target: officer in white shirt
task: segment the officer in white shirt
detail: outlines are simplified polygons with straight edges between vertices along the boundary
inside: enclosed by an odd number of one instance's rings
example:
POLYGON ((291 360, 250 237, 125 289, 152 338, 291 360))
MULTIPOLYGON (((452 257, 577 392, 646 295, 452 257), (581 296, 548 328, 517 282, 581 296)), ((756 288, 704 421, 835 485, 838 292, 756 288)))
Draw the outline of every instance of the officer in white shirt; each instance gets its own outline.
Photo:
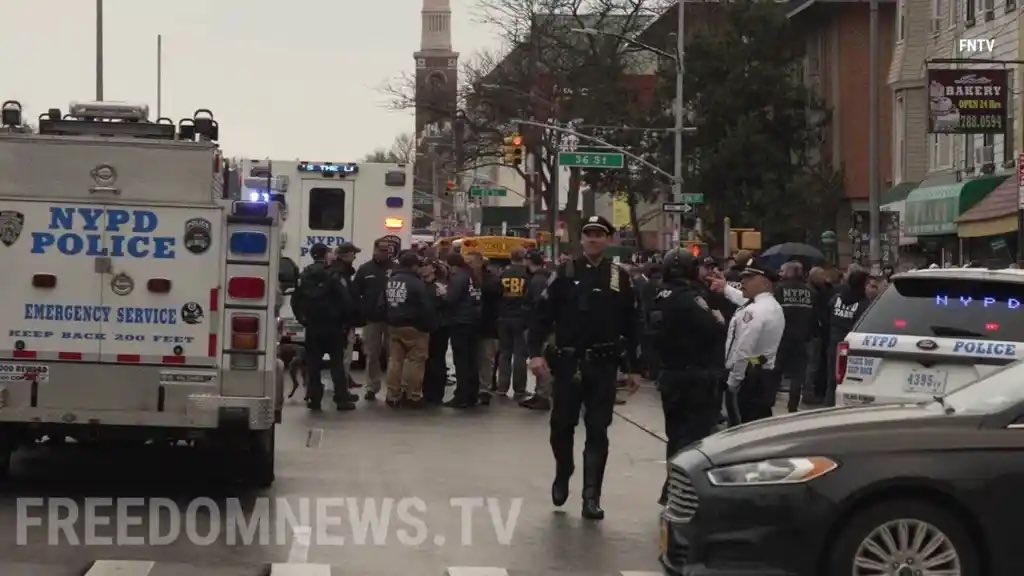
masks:
POLYGON ((740 306, 733 315, 728 330, 725 366, 728 371, 726 401, 731 426, 771 417, 779 381, 779 374, 775 367, 778 348, 785 328, 785 319, 783 310, 773 295, 773 282, 779 281, 776 272, 763 264, 751 263, 741 273, 742 291, 727 285, 722 278, 712 282, 712 289, 724 293, 729 300, 740 306))

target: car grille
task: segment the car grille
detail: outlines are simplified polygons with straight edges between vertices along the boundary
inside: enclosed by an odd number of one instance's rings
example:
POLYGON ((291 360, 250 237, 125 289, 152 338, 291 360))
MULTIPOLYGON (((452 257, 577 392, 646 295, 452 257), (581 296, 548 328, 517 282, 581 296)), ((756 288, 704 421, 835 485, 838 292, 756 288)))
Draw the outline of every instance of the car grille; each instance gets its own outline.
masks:
POLYGON ((699 503, 697 494, 690 479, 680 470, 674 467, 670 467, 668 483, 667 513, 676 521, 686 522, 693 518, 698 508, 699 503))

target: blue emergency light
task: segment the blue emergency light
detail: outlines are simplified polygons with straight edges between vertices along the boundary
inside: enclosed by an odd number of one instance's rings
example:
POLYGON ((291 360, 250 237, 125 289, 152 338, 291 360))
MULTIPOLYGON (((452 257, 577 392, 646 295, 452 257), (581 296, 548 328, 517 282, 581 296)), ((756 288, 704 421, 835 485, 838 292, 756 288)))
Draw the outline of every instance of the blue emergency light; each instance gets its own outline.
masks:
POLYGON ((246 255, 261 255, 266 253, 269 241, 267 235, 261 232, 249 231, 232 232, 230 239, 230 250, 232 253, 246 255))
POLYGON ((266 192, 249 192, 249 202, 263 202, 265 203, 270 201, 270 194, 266 192))
POLYGON ((401 208, 404 204, 404 199, 400 197, 388 197, 386 200, 386 206, 389 208, 401 208))

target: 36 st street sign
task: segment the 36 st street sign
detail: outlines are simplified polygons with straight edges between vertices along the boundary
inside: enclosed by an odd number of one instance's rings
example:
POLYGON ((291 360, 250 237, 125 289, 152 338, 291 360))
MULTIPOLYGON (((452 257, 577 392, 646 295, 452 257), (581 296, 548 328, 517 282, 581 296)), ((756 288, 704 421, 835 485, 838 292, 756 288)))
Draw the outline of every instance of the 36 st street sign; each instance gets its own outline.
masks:
POLYGON ((611 169, 619 169, 624 167, 624 155, 620 153, 586 152, 560 152, 558 158, 559 166, 570 167, 611 169))

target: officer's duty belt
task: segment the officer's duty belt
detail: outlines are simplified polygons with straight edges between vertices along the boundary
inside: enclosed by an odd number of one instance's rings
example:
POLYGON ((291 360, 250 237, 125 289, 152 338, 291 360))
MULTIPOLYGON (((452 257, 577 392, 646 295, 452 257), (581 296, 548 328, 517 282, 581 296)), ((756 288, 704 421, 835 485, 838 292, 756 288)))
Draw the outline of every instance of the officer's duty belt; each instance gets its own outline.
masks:
POLYGON ((617 345, 613 344, 597 344, 585 348, 567 347, 557 348, 556 352, 558 357, 592 361, 606 359, 617 359, 620 353, 617 345))

